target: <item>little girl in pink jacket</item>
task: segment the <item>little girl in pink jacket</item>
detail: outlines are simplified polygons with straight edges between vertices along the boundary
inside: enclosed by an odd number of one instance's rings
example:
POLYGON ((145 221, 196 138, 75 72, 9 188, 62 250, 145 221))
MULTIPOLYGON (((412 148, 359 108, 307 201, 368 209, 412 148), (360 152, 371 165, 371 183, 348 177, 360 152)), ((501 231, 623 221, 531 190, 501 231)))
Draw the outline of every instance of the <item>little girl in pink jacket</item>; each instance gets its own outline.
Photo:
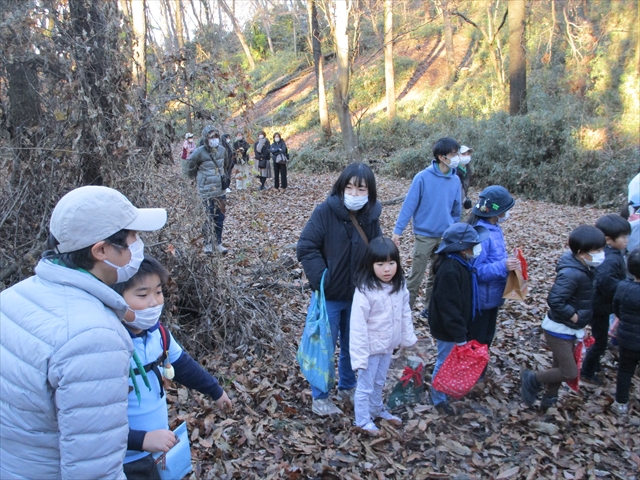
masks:
POLYGON ((382 394, 393 351, 398 346, 411 346, 418 340, 414 332, 409 301, 409 296, 400 262, 399 252, 395 244, 388 238, 378 237, 371 241, 366 250, 364 258, 356 277, 357 288, 354 295, 350 320, 350 353, 352 369, 358 373, 354 399, 355 425, 362 431, 371 436, 377 436, 380 432, 372 419, 381 418, 396 426, 401 425, 402 420, 385 410, 382 399, 382 394))

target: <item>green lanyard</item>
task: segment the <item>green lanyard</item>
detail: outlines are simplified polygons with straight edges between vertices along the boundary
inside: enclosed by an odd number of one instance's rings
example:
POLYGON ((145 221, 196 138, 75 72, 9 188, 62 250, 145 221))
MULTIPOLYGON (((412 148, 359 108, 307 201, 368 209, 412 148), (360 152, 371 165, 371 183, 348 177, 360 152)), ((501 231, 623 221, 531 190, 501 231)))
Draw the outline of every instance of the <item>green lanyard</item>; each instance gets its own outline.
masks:
MULTIPOLYGON (((139 358, 135 349, 133 351, 133 358, 141 375, 144 383, 151 392, 151 387, 148 379, 147 374, 139 358)), ((133 369, 130 365, 129 371, 129 375, 132 381, 138 403, 140 405, 141 401, 141 397, 139 388, 137 383, 136 376, 133 369)))

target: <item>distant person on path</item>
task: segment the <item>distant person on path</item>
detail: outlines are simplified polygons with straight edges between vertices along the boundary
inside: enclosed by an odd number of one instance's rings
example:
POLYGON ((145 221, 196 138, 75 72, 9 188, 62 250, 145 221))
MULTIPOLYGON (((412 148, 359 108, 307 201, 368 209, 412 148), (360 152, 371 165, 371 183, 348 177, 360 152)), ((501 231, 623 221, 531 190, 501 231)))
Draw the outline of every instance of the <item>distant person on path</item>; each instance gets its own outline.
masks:
POLYGON ((596 267, 595 288, 595 293, 593 301, 593 316, 590 324, 595 343, 589 348, 583 361, 581 372, 581 379, 596 384, 602 383, 596 374, 601 369, 600 360, 606 351, 609 340, 609 318, 613 311, 613 300, 618 284, 626 278, 627 270, 624 255, 629 239, 631 228, 629 222, 617 214, 609 214, 599 218, 595 223, 595 227, 602 231, 605 236, 606 242, 604 249, 604 258, 601 264, 596 267))
POLYGON ((237 132, 233 147, 235 162, 235 171, 234 175, 236 182, 236 190, 242 190, 248 188, 251 183, 251 167, 249 164, 249 154, 250 144, 245 140, 242 132, 237 132))
POLYGON ((52 212, 48 248, 35 269, 35 274, 0 293, 0 433, 0 478, 64 479, 125 478, 122 465, 127 445, 127 407, 129 364, 133 345, 121 322, 127 310, 126 301, 107 285, 127 280, 136 273, 143 258, 144 245, 136 232, 157 230, 165 224, 167 216, 165 209, 137 209, 121 192, 102 186, 85 186, 71 191, 61 198, 52 212))
MULTIPOLYGON (((375 176, 369 167, 361 163, 354 163, 345 168, 335 183, 328 198, 315 209, 303 230, 297 245, 297 258, 302 264, 305 273, 314 292, 319 289, 323 272, 328 269, 325 279, 326 305, 334 343, 340 341, 340 354, 338 366, 338 390, 341 398, 352 401, 356 385, 356 377, 351 365, 349 345, 349 323, 355 286, 355 272, 361 264, 368 242, 382 235, 379 219, 383 208, 377 198, 375 176), (366 239, 359 233, 356 223, 362 230, 366 239)), ((313 412, 318 415, 329 415, 343 412, 329 398, 329 392, 323 392, 312 386, 313 412)))
POLYGON ((222 237, 225 215, 226 204, 225 189, 223 189, 222 182, 228 162, 226 150, 220 143, 219 131, 214 126, 208 125, 202 131, 202 145, 195 150, 188 161, 188 176, 196 179, 198 192, 205 206, 207 218, 202 228, 205 242, 204 253, 212 253, 214 249, 212 231, 215 235, 216 249, 221 253, 227 253, 228 249, 222 245, 222 237))
POLYGON ((473 149, 462 144, 459 151, 460 163, 456 169, 456 172, 460 180, 462 189, 462 207, 467 210, 472 208, 472 202, 468 195, 470 183, 473 172, 473 168, 471 164, 473 149))
MULTIPOLYGON (((410 304, 412 309, 428 264, 439 244, 443 233, 449 226, 460 220, 461 208, 461 186, 456 171, 459 161, 459 145, 455 140, 446 137, 438 140, 434 146, 433 153, 434 158, 429 167, 417 174, 414 178, 401 208, 393 233, 392 240, 399 246, 402 233, 410 220, 413 222, 414 240, 412 267, 407 282, 407 287, 410 293, 410 304)), ((427 314, 433 283, 433 275, 428 275, 425 297, 425 315, 427 314)))
POLYGON ((159 321, 164 303, 163 289, 169 277, 168 271, 153 257, 145 256, 137 273, 126 282, 112 286, 125 300, 129 308, 123 322, 128 331, 134 346, 136 358, 131 358, 130 367, 134 374, 129 380, 128 416, 129 430, 127 450, 124 462, 124 472, 129 480, 145 478, 155 480, 160 479, 155 460, 149 453, 166 452, 176 445, 176 435, 169 430, 167 402, 163 384, 165 378, 210 396, 220 409, 231 408, 232 404, 227 395, 214 377, 200 366, 176 341, 171 334, 159 321), (144 369, 139 371, 138 364, 143 365, 144 369))
POLYGON ((628 412, 629 393, 633 376, 640 361, 640 248, 636 248, 629 255, 627 264, 629 273, 633 276, 633 280, 624 280, 618 284, 613 303, 613 311, 619 320, 616 336, 619 346, 619 354, 615 400, 611 407, 614 413, 625 416, 628 412))
POLYGON ((277 191, 280 186, 280 180, 281 178, 282 192, 284 193, 287 187, 287 164, 289 156, 286 144, 277 131, 274 135, 274 140, 270 147, 271 155, 273 160, 274 174, 274 187, 277 191))
MULTIPOLYGON (((222 135, 221 144, 225 148, 227 155, 228 160, 226 166, 225 172, 229 179, 231 177, 233 168, 235 164, 235 157, 232 142, 231 136, 226 133, 222 135)), ((230 194, 231 189, 227 187, 226 192, 230 194)))
POLYGON ((393 351, 400 346, 409 347, 417 343, 409 302, 409 294, 406 288, 398 248, 389 238, 377 237, 370 242, 365 252, 363 261, 356 275, 357 286, 353 299, 350 320, 350 352, 352 368, 358 373, 354 401, 355 425, 370 436, 378 436, 381 432, 372 420, 381 418, 396 426, 400 426, 403 422, 400 418, 388 412, 383 403, 383 391, 393 351))
POLYGON ((258 135, 258 140, 254 145, 254 149, 255 159, 259 173, 260 184, 259 190, 264 190, 268 187, 265 186, 266 179, 271 177, 271 164, 270 159, 271 155, 270 148, 270 143, 264 131, 260 131, 258 135))
POLYGON ((595 266, 599 265, 604 257, 605 236, 602 231, 592 226, 582 225, 571 231, 568 242, 570 250, 562 255, 556 267, 556 278, 547 298, 548 311, 542 323, 542 327, 547 346, 551 349, 553 356, 552 368, 541 371, 533 371, 526 369, 521 372, 521 398, 528 405, 533 405, 540 390, 545 386, 545 390, 540 406, 545 410, 557 404, 560 383, 575 380, 579 372, 573 353, 574 346, 577 340, 584 338, 584 329, 592 319, 595 270, 595 266))
POLYGON ((187 167, 188 163, 187 161, 192 153, 197 147, 194 140, 194 134, 190 133, 185 134, 185 139, 183 143, 181 158, 181 164, 182 172, 183 176, 187 177, 187 167))
MULTIPOLYGON (((477 293, 475 286, 476 277, 472 262, 482 251, 481 243, 490 235, 484 226, 473 226, 463 223, 455 223, 444 232, 442 241, 436 252, 437 256, 432 265, 432 274, 434 278, 433 293, 430 300, 428 317, 431 335, 436 339, 437 357, 432 376, 433 380, 449 354, 455 345, 463 345, 470 340, 469 331, 479 308, 477 293)), ((438 412, 451 416, 457 414, 449 402, 446 394, 432 387, 431 392, 431 399, 438 412)))

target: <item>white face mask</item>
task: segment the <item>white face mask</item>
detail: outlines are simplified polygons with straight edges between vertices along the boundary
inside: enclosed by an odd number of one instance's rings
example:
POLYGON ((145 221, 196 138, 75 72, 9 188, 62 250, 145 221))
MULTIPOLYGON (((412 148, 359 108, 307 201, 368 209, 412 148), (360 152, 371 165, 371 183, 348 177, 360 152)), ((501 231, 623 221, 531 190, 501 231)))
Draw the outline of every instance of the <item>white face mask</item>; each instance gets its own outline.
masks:
POLYGON ((159 305, 141 310, 132 310, 135 314, 135 319, 131 322, 125 321, 125 325, 133 328, 143 330, 147 330, 151 328, 156 325, 159 320, 164 304, 159 305))
POLYGON ((364 207, 368 202, 368 195, 360 196, 355 196, 344 193, 344 204, 347 209, 353 211, 357 211, 364 207))
POLYGON ((498 217, 498 222, 501 223, 505 221, 509 218, 510 213, 511 212, 507 211, 504 216, 505 217, 498 217))
POLYGON ((448 160, 451 162, 447 165, 452 169, 458 167, 459 163, 460 163, 460 159, 459 155, 457 155, 448 160))
POLYGON ((472 255, 469 256, 469 258, 474 259, 478 257, 482 251, 482 249, 481 244, 477 244, 473 246, 473 251, 472 255))
POLYGON ((605 253, 603 252, 588 252, 591 257, 591 261, 585 259, 585 261, 589 266, 596 267, 602 264, 605 259, 605 253))
POLYGON ((258 139, 259 138, 260 139, 264 139, 264 135, 259 135, 258 139))
POLYGON ((209 146, 214 148, 218 146, 219 144, 219 140, 218 138, 209 139, 208 143, 209 145, 209 146))
POLYGON ((279 137, 275 137, 274 140, 275 142, 279 142, 280 140, 280 138, 279 137))
POLYGON ((123 266, 119 266, 112 263, 107 260, 103 262, 117 270, 117 279, 116 283, 124 283, 136 274, 144 257, 144 243, 136 233, 136 241, 127 247, 130 252, 131 257, 128 263, 123 266))
POLYGON ((463 165, 467 165, 471 160, 471 155, 461 155, 459 156, 460 160, 460 164, 463 165))

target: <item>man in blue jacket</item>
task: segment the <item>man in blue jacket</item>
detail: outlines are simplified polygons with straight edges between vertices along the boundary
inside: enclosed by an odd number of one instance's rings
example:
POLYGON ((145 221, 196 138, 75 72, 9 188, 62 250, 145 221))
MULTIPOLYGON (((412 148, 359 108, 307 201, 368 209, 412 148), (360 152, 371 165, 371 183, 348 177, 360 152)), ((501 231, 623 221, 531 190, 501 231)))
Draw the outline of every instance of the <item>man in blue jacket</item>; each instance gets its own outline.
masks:
MULTIPOLYGON (((460 220, 461 208, 461 184, 456 172, 459 161, 458 153, 460 146, 454 139, 446 137, 438 140, 434 146, 433 153, 434 157, 430 166, 415 176, 403 204, 393 232, 392 240, 399 246, 401 234, 411 219, 415 236, 414 243, 412 268, 406 283, 410 294, 410 304, 412 309, 429 261, 440 243, 442 235, 447 228, 460 220)), ((433 275, 427 277, 427 288, 425 294, 425 304, 428 309, 433 283, 433 275)))

